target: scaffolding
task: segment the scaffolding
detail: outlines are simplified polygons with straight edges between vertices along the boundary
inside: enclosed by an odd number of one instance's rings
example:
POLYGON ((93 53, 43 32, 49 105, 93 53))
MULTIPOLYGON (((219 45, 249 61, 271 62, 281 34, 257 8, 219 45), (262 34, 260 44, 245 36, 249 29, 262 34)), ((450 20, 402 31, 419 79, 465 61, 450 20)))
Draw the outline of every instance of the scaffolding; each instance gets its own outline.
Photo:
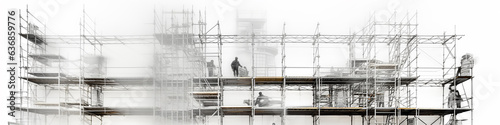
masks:
MULTIPOLYGON (((204 22, 200 21, 195 23, 193 20, 195 15, 193 10, 171 11, 163 11, 157 12, 156 9, 154 15, 155 61, 155 78, 154 76, 155 95, 160 95, 155 97, 155 107, 159 108, 155 112, 161 111, 154 116, 156 120, 157 124, 165 123, 170 124, 194 124, 195 120, 193 110, 196 106, 192 97, 197 95, 193 90, 193 85, 190 79, 194 77, 198 77, 205 76, 206 62, 206 57, 201 55, 207 50, 202 49, 203 44, 195 44, 194 38, 198 37, 193 33, 196 29, 195 26, 198 25, 199 32, 205 31, 204 22)), ((199 18, 201 19, 201 14, 199 18)))
MULTIPOLYGON (((225 116, 238 115, 248 115, 250 125, 255 124, 255 115, 280 115, 282 124, 286 124, 286 117, 290 115, 311 115, 313 119, 313 124, 317 125, 321 123, 322 116, 343 115, 351 117, 351 125, 354 116, 361 116, 361 124, 381 124, 385 125, 404 124, 458 124, 456 116, 461 113, 472 112, 472 105, 468 105, 461 108, 445 108, 446 101, 445 86, 450 84, 454 86, 467 81, 472 82, 472 76, 459 76, 455 73, 457 68, 456 59, 456 43, 463 35, 452 34, 448 35, 418 35, 417 30, 417 14, 412 15, 408 13, 401 18, 396 18, 397 14, 395 13, 386 21, 375 21, 375 17, 371 17, 368 25, 359 32, 348 35, 320 35, 319 24, 312 35, 286 35, 284 23, 282 35, 227 35, 215 34, 201 34, 203 39, 198 41, 204 44, 211 43, 220 45, 224 43, 237 44, 250 43, 252 52, 252 75, 248 77, 206 77, 194 78, 193 82, 198 85, 210 83, 210 86, 219 86, 219 90, 216 94, 209 92, 204 93, 202 88, 194 88, 199 91, 198 95, 206 94, 207 96, 194 96, 198 100, 210 98, 208 95, 223 95, 228 91, 250 91, 249 106, 237 106, 223 105, 224 100, 216 97, 218 106, 208 105, 202 101, 204 108, 193 110, 203 117, 218 115, 221 125, 225 116), (320 44, 346 44, 349 49, 348 67, 331 68, 339 72, 335 74, 326 73, 322 70, 330 67, 320 67, 320 44), (281 67, 255 67, 255 43, 269 43, 281 44, 281 67), (311 44, 313 61, 311 67, 292 67, 286 65, 286 43, 304 45, 311 44), (419 108, 417 100, 418 89, 422 87, 442 87, 443 104, 441 109, 419 108), (313 104, 308 107, 287 107, 285 102, 287 91, 313 91, 313 104), (420 66, 418 62, 421 53, 428 54, 422 49, 429 46, 436 46, 443 49, 442 65, 433 67, 420 66), (255 107, 254 100, 256 91, 274 91, 281 92, 281 103, 279 107, 255 107), (253 72, 258 68, 281 68, 281 76, 258 76, 253 72), (312 69, 312 76, 288 76, 287 69, 306 68, 312 69), (379 60, 378 56, 383 49, 389 58, 384 61, 379 60), (439 116, 434 120, 428 123, 420 118, 427 116, 439 116), (418 74, 429 70, 439 70, 442 74, 418 74), (445 116, 449 117, 450 122, 445 122, 445 116)), ((464 102, 471 104, 472 95, 464 94, 464 102)), ((219 52, 223 48, 218 46, 219 52)), ((218 23, 213 27, 221 25, 218 23)), ((464 93, 466 89, 462 86, 464 93)))
MULTIPOLYGON (((103 124, 103 116, 130 115, 151 115, 153 111, 153 107, 131 107, 117 106, 111 107, 105 103, 105 91, 111 92, 149 91, 152 87, 152 77, 147 76, 151 74, 130 76, 120 74, 109 77, 107 71, 111 70, 115 67, 107 65, 106 59, 103 55, 103 44, 117 45, 113 42, 119 42, 124 45, 125 42, 121 41, 119 37, 112 37, 111 41, 109 37, 103 37, 96 32, 96 21, 92 19, 84 8, 79 25, 79 35, 70 36, 50 35, 46 34, 48 30, 43 22, 38 19, 26 7, 26 13, 20 16, 20 24, 21 50, 20 59, 21 69, 20 81, 21 102, 16 108, 19 112, 19 117, 16 124, 80 124, 84 125, 99 124, 103 124)), ((120 69, 131 70, 130 68, 152 69, 152 67, 116 67, 120 69)), ((142 42, 127 42, 130 44, 145 44, 149 45, 153 42, 140 43, 142 42)), ((141 39, 143 38, 135 36, 133 39, 141 39)))
MULTIPOLYGON (((137 115, 152 116, 154 124, 225 124, 227 116, 248 116, 248 123, 252 125, 257 124, 256 116, 280 116, 279 125, 290 124, 289 116, 305 116, 312 117, 311 124, 318 125, 330 116, 345 116, 350 118, 350 124, 376 125, 417 124, 429 124, 454 125, 463 120, 456 117, 460 114, 473 113, 472 93, 473 75, 462 76, 457 74, 456 43, 465 35, 420 35, 417 31, 417 14, 406 14, 401 18, 395 13, 386 21, 378 21, 372 16, 366 26, 358 32, 345 35, 320 34, 320 23, 312 32, 296 35, 286 34, 286 23, 282 28, 282 34, 278 35, 257 34, 225 35, 221 32, 221 23, 207 25, 206 12, 190 10, 174 11, 159 11, 154 9, 153 36, 113 36, 99 35, 96 31, 96 22, 83 9, 78 36, 45 35, 45 26, 27 10, 25 16, 21 16, 20 37, 25 38, 21 42, 21 102, 18 108, 21 114, 20 124, 51 124, 51 119, 57 119, 59 124, 69 124, 74 119, 80 120, 83 125, 102 124, 105 116, 126 115, 137 115), (110 77, 108 73, 110 69, 103 54, 103 45, 136 45, 138 44, 151 45, 154 64, 150 67, 142 67, 152 72, 143 76, 119 77, 110 77), (251 72, 248 77, 233 77, 223 76, 223 62, 231 62, 222 55, 226 44, 249 44, 251 55, 251 72), (131 90, 148 91, 152 93, 151 106, 111 107, 105 105, 105 91, 129 91, 131 90), (276 45, 280 53, 281 66, 272 67, 257 64, 258 45, 264 44, 276 45), (442 99, 441 108, 428 108, 419 106, 418 97, 419 90, 428 87, 441 87, 442 99), (349 50, 345 66, 333 67, 322 66, 321 61, 331 55, 322 52, 330 45, 337 45, 349 50), (291 66, 287 60, 292 56, 289 47, 294 45, 298 45, 311 50, 312 65, 291 66), (465 107, 446 107, 446 86, 462 86, 465 107), (294 92, 311 92, 311 104, 307 106, 294 106, 286 103, 296 101, 289 95, 294 92), (269 102, 272 106, 266 107, 256 106, 256 95, 259 91, 274 92, 279 96, 269 102), (433 59, 426 48, 438 48, 442 51, 440 66, 421 65, 422 60, 433 59), (247 105, 230 105, 231 92, 244 92, 249 94, 238 95, 247 105), (65 58, 65 49, 71 50, 78 49, 78 58, 65 58), (310 76, 294 76, 298 69, 310 70, 310 76), (278 72, 263 75, 256 73, 259 69, 278 72), (431 122, 421 119, 427 116, 436 116, 431 122), (466 90, 465 84, 470 85, 470 90, 466 90), (47 47, 54 48, 49 53, 47 47)), ((473 119, 471 114, 469 120, 472 125, 473 119)))

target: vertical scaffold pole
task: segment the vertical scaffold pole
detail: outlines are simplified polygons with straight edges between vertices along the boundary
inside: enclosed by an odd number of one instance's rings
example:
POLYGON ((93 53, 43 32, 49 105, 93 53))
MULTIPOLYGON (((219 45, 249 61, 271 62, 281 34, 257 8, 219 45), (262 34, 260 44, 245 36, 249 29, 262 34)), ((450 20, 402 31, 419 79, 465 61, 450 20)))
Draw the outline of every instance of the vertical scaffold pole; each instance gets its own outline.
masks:
POLYGON ((281 66, 283 82, 281 90, 281 95, 282 99, 281 100, 282 102, 281 106, 283 109, 281 120, 281 125, 285 125, 286 124, 286 120, 287 110, 285 101, 286 97, 286 67, 285 60, 286 56, 285 45, 286 42, 285 41, 286 34, 285 29, 286 24, 284 22, 283 26, 281 42, 281 46, 282 50, 281 54, 282 60, 281 62, 282 66, 281 66))
MULTIPOLYGON (((222 108, 221 108, 223 104, 222 95, 223 91, 221 78, 222 76, 222 66, 221 68, 222 62, 222 38, 221 34, 220 25, 219 21, 217 21, 217 25, 216 23, 218 29, 217 33, 218 37, 218 53, 219 67, 219 71, 218 76, 217 83, 220 88, 219 88, 218 101, 218 113, 217 113, 220 120, 220 125, 223 125, 223 113, 222 108)), ((205 40, 206 38, 206 33, 205 35, 205 40)))
POLYGON ((251 103, 252 101, 251 110, 250 121, 250 125, 253 125, 254 121, 255 111, 255 106, 253 98, 254 98, 255 88, 255 51, 254 53, 255 47, 254 49, 255 45, 255 35, 252 29, 252 36, 251 43, 252 49, 251 47, 252 51, 252 78, 251 83, 252 81, 251 86, 251 103))
POLYGON ((317 108, 317 114, 315 115, 313 115, 313 124, 315 125, 319 125, 321 112, 321 78, 319 74, 319 66, 320 68, 319 61, 319 56, 320 58, 319 51, 319 45, 318 40, 320 35, 319 28, 319 23, 317 23, 316 30, 315 28, 313 39, 313 44, 312 42, 313 48, 313 78, 314 76, 316 80, 314 96, 314 102, 317 108))

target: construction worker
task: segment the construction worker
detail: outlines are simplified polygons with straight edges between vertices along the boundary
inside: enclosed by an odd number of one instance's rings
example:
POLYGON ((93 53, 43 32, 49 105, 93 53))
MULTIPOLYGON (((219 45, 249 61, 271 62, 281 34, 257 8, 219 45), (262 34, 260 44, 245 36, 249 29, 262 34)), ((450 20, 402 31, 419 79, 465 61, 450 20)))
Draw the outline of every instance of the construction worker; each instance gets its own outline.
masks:
POLYGON ((239 70, 238 72, 239 69, 237 68, 241 67, 241 66, 238 60, 238 57, 235 57, 235 59, 231 64, 231 66, 233 73, 234 76, 237 77, 239 76, 239 70))
POLYGON ((269 97, 266 96, 261 93, 263 92, 259 92, 259 95, 255 101, 256 102, 255 105, 259 105, 257 106, 261 107, 269 106, 269 97))
POLYGON ((452 85, 451 84, 449 88, 450 92, 448 96, 448 108, 461 108, 461 102, 464 100, 461 97, 461 96, 458 90, 456 90, 456 87, 452 85))
POLYGON ((215 70, 215 65, 213 60, 209 61, 211 62, 207 62, 208 73, 209 77, 213 77, 214 75, 213 71, 215 70))

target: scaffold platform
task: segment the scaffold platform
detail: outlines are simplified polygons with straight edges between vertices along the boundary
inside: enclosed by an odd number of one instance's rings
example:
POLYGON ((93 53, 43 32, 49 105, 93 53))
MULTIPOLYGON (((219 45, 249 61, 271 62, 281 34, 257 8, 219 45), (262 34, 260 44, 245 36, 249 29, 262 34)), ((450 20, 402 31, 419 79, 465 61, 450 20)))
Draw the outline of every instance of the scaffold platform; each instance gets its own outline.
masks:
POLYGON ((43 44, 47 45, 47 44, 43 38, 38 35, 32 34, 28 34, 20 33, 19 35, 23 37, 31 42, 35 43, 36 44, 43 44))
POLYGON ((442 85, 445 86, 443 85, 450 84, 454 84, 455 79, 456 80, 455 84, 457 85, 469 80, 474 77, 470 76, 456 76, 456 78, 449 78, 443 81, 442 85))
MULTIPOLYGON (((94 77, 96 78, 92 78, 86 77, 88 78, 70 77, 22 77, 20 78, 31 82, 37 84, 79 84, 79 80, 82 80, 82 83, 90 85, 152 85, 153 78, 141 77, 118 77, 100 78, 94 77)), ((48 74, 44 74, 47 75, 54 75, 54 73, 50 73, 48 74)))
POLYGON ((96 115, 100 116, 105 115, 153 115, 154 108, 150 107, 90 107, 85 107, 81 108, 83 109, 75 108, 62 109, 55 107, 46 107, 38 108, 40 107, 34 108, 32 107, 28 108, 24 107, 20 108, 21 107, 16 107, 17 112, 18 111, 28 111, 33 113, 49 115, 67 114, 72 115, 78 115, 79 113, 83 113, 87 115, 96 115))
MULTIPOLYGON (((318 115, 319 112, 322 115, 368 115, 373 115, 375 110, 374 108, 350 107, 320 107, 322 108, 314 107, 287 107, 286 109, 287 115, 318 115)), ((377 115, 394 115, 395 109, 401 111, 401 115, 415 115, 418 110, 418 115, 447 115, 455 113, 457 114, 469 111, 472 109, 465 108, 455 109, 443 108, 445 109, 431 108, 376 108, 377 115)), ((227 106, 222 106, 220 109, 223 115, 252 115, 252 107, 248 106, 233 106, 235 107, 227 106)), ((279 115, 283 114, 284 108, 280 107, 255 107, 255 115, 279 115)), ((206 107, 208 108, 193 109, 194 114, 211 115, 219 109, 216 107, 206 107)))
MULTIPOLYGON (((368 80, 372 81, 375 80, 377 81, 377 84, 394 84, 394 81, 398 81, 398 77, 382 77, 376 78, 370 77, 372 78, 358 77, 285 77, 287 78, 281 77, 255 77, 255 85, 281 85, 286 79, 286 84, 293 85, 310 85, 315 84, 317 80, 321 80, 321 84, 349 84, 366 82, 368 80)), ((221 82, 225 86, 251 86, 252 77, 219 77, 221 78, 215 77, 199 77, 197 78, 193 78, 193 82, 201 82, 204 84, 209 84, 212 86, 218 86, 217 81, 221 82)), ((407 85, 418 79, 418 77, 400 77, 401 85, 407 85)))

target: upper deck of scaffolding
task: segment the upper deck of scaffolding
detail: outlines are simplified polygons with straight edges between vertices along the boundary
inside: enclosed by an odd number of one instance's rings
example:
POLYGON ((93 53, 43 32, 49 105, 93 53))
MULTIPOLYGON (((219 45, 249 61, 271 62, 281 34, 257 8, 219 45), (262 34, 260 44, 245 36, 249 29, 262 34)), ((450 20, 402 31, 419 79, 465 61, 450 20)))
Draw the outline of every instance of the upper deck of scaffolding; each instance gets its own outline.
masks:
MULTIPOLYGON (((336 35, 332 34, 310 35, 233 35, 223 34, 219 35, 215 34, 207 34, 202 38, 198 35, 191 34, 182 36, 184 40, 188 40, 195 44, 218 43, 311 43, 315 42, 320 43, 343 44, 354 43, 391 43, 398 39, 405 39, 409 41, 416 41, 420 44, 451 44, 455 43, 451 39, 455 38, 460 39, 466 35, 406 35, 392 34, 354 35, 336 35), (374 38, 374 42, 370 40, 374 38), (206 41, 204 40, 206 35, 206 41)), ((158 39, 165 39, 164 43, 175 39, 181 39, 176 37, 182 37, 179 35, 174 35, 172 36, 167 34, 161 35, 157 34, 153 36, 143 35, 99 35, 91 36, 99 40, 101 44, 155 44, 158 39)), ((69 35, 47 35, 46 38, 48 43, 59 44, 78 44, 79 36, 69 35)), ((84 44, 91 44, 89 43, 81 43, 84 44)))
POLYGON ((399 78, 395 77, 375 78, 355 77, 309 77, 303 76, 301 77, 253 77, 255 78, 249 77, 213 77, 193 78, 193 82, 197 82, 202 81, 202 84, 209 84, 216 87, 218 81, 224 86, 250 86, 253 80, 255 80, 255 85, 282 85, 284 81, 288 85, 314 85, 320 79, 322 84, 345 84, 362 83, 368 80, 375 80, 376 78, 378 84, 394 84, 394 81, 400 80, 401 85, 407 85, 418 79, 418 77, 403 77, 399 78))

